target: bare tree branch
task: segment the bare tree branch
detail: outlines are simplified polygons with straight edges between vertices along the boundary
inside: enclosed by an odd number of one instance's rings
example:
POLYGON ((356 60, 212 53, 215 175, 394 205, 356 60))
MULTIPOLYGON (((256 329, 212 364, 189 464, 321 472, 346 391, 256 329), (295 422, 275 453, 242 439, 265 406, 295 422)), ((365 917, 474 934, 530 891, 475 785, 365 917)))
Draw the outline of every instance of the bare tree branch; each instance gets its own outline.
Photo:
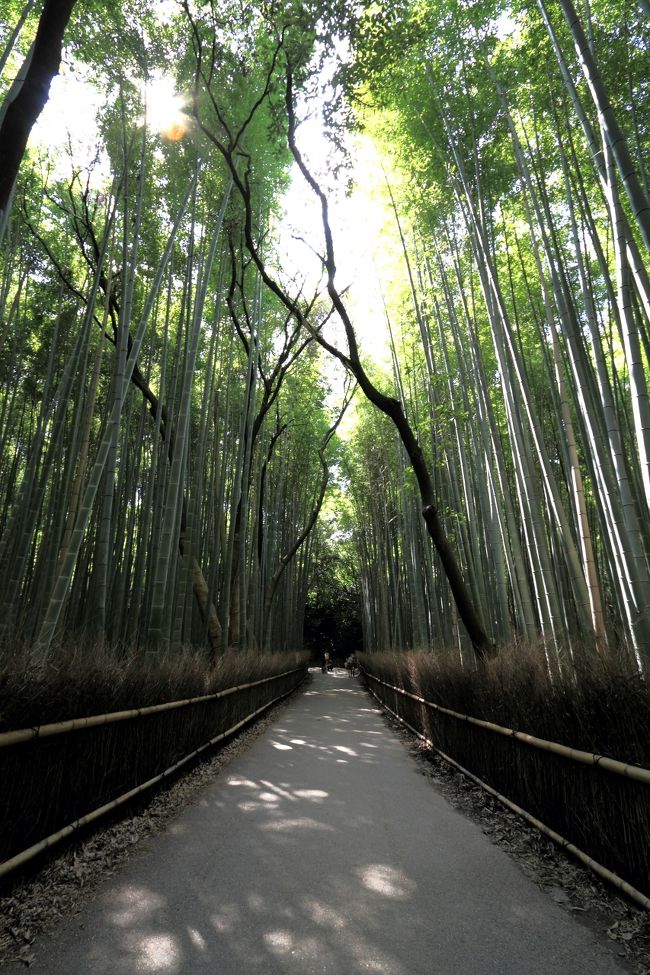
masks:
MULTIPOLYGON (((397 429, 416 476, 422 504, 422 514, 429 534, 437 551, 458 609, 479 661, 493 652, 493 643, 486 631, 472 596, 461 571, 438 512, 433 484, 427 461, 416 434, 411 426, 400 401, 381 392, 370 379, 361 363, 355 331, 341 295, 335 284, 336 266, 327 197, 304 161, 295 142, 296 122, 293 98, 293 78, 291 66, 287 60, 285 102, 288 124, 288 144, 301 173, 319 200, 326 248, 325 261, 328 295, 345 331, 348 348, 347 354, 326 340, 321 329, 313 326, 299 299, 292 298, 269 272, 253 234, 253 214, 248 164, 242 175, 231 147, 215 134, 199 116, 198 99, 194 102, 193 111, 199 128, 224 158, 244 205, 244 234, 247 247, 264 283, 313 338, 353 374, 367 399, 391 419, 397 429)), ((275 68, 281 44, 274 53, 273 64, 275 68)), ((255 114, 248 113, 248 125, 255 114)))

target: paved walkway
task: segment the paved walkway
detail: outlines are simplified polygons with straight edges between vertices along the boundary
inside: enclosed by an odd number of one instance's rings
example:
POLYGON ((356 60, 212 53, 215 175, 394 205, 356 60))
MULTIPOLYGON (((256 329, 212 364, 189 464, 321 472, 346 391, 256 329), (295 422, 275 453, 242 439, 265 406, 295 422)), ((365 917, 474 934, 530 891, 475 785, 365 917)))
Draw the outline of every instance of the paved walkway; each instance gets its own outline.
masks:
POLYGON ((372 701, 346 674, 315 674, 311 686, 291 703, 275 724, 242 755, 164 833, 146 840, 140 853, 102 887, 83 913, 61 924, 51 939, 39 939, 36 964, 29 970, 40 975, 122 975, 161 973, 168 975, 451 975, 608 975, 625 971, 613 952, 536 888, 503 851, 490 844, 477 827, 449 806, 418 771, 402 742, 389 730, 372 701))

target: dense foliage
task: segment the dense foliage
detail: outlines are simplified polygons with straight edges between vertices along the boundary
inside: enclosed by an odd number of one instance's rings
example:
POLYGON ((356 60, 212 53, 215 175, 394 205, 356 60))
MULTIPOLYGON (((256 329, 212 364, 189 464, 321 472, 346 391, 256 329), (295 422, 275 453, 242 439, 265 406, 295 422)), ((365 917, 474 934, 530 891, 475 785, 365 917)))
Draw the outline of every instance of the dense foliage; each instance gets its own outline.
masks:
MULTIPOLYGON (((649 127, 647 89, 648 21, 638 6, 596 2, 576 11, 572 4, 440 3, 425 0, 402 7, 386 4, 357 36, 357 55, 349 74, 358 114, 386 162, 385 204, 392 209, 403 250, 402 274, 391 308, 395 336, 393 390, 403 399, 435 473, 438 501, 484 620, 495 639, 542 634, 547 648, 563 648, 573 636, 591 633, 602 652, 628 646, 632 667, 639 666, 649 649, 650 418, 648 392, 650 337, 647 218, 649 127)), ((364 582, 373 596, 365 620, 375 646, 425 646, 442 639, 465 641, 435 564, 431 565, 407 470, 394 454, 390 431, 368 415, 360 428, 352 490, 357 504, 364 582), (382 625, 374 608, 389 603, 382 625)))
MULTIPOLYGON (((287 152, 277 120, 277 85, 272 66, 279 35, 298 68, 316 44, 316 10, 286 8, 275 23, 263 7, 161 8, 155 3, 101 13, 76 8, 68 27, 64 55, 69 90, 78 95, 71 72, 85 80, 84 90, 101 94, 101 108, 89 153, 31 147, 20 170, 0 259, 0 383, 2 626, 5 641, 18 637, 34 644, 38 660, 46 660, 54 643, 80 631, 116 647, 208 646, 213 657, 228 648, 299 647, 310 560, 306 541, 324 497, 334 423, 322 402, 327 390, 312 343, 261 284, 243 246, 245 211, 216 143, 221 140, 245 162, 252 214, 250 231, 263 249, 287 180, 287 152), (171 104, 160 106, 161 89, 171 104)), ((27 54, 39 13, 31 9, 8 54, 7 73, 27 54)))
MULTIPOLYGON (((81 629, 116 645, 240 647, 281 649, 301 644, 306 603, 314 647, 331 640, 317 620, 352 618, 358 591, 367 647, 431 647, 442 641, 484 655, 491 643, 540 636, 550 671, 569 665, 573 636, 591 634, 598 653, 614 652, 638 670, 650 651, 650 403, 647 390, 650 343, 647 21, 639 6, 598 1, 576 9, 570 0, 521 4, 498 0, 266 5, 196 4, 187 2, 98 11, 75 5, 66 32, 63 63, 102 94, 102 106, 92 154, 28 148, 3 227, 0 294, 0 468, 4 634, 26 639, 45 660, 54 641, 81 629), (368 348, 357 349, 353 321, 336 282, 336 242, 329 233, 327 198, 293 142, 301 117, 321 112, 333 144, 353 154, 349 131, 365 132, 382 164, 372 176, 398 235, 401 257, 382 287, 391 328, 392 374, 374 368, 368 348), (324 291, 317 299, 277 257, 279 215, 292 153, 323 209, 324 229, 324 291), (326 545, 315 526, 326 499, 333 460, 347 490, 353 523, 326 545), (328 353, 359 381, 355 430, 341 449, 328 353), (168 75, 184 99, 165 126, 154 124, 153 83, 168 75), (341 570, 342 536, 355 540, 354 568, 341 570)), ((5 106, 16 94, 9 82, 36 33, 38 9, 11 4, 7 21, 5 106)))

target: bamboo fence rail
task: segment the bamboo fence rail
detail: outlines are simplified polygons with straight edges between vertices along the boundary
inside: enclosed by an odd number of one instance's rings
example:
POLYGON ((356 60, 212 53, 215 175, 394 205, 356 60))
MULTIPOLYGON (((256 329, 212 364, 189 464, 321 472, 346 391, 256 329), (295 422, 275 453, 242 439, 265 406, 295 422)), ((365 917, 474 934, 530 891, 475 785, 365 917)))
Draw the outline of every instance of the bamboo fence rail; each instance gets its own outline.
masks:
MULTIPOLYGON (((616 874, 598 862, 565 838, 479 778, 442 751, 430 740, 389 707, 370 687, 370 692, 382 707, 446 762, 454 767, 464 775, 552 840, 602 878, 642 907, 650 911, 650 898, 616 874)), ((373 679, 389 687, 393 686, 373 677, 373 679)))
POLYGON ((0 733, 0 748, 39 738, 50 737, 59 734, 118 722, 219 699, 244 690, 285 677, 304 669, 303 666, 291 670, 255 681, 234 686, 214 693, 161 704, 91 716, 0 733))
MULTIPOLYGON (((0 879, 85 826, 93 822, 174 774, 185 765, 204 751, 230 736, 275 704, 295 691, 305 679, 306 675, 291 688, 263 705, 226 730, 215 736, 160 773, 118 797, 85 815, 0 864, 0 879)), ((286 672, 204 696, 140 709, 90 717, 91 718, 40 726, 47 729, 49 735, 110 723, 108 719, 122 721, 129 717, 136 717, 215 699, 306 670, 304 666, 286 672)), ((44 735, 31 734, 32 736, 1 742, 4 746, 44 735)), ((38 733, 38 728, 24 730, 38 733)), ((10 735, 18 732, 4 734, 3 739, 10 735)))
POLYGON ((629 764, 604 756, 576 749, 543 739, 509 728, 451 710, 389 683, 365 670, 362 670, 365 676, 390 689, 430 708, 457 719, 507 737, 513 738, 535 748, 553 753, 582 764, 597 766, 608 771, 645 784, 650 785, 650 770, 629 764))

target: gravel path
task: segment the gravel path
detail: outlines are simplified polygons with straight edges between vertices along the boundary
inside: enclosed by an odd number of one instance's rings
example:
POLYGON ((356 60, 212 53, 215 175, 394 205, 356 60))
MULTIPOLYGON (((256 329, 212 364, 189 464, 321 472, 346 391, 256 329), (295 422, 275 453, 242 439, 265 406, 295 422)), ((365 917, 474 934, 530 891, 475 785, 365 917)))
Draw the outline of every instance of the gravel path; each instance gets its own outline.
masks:
MULTIPOLYGON (((537 888, 503 851, 489 842, 478 827, 453 808, 421 773, 397 734, 390 729, 366 693, 342 673, 316 676, 312 686, 282 711, 277 722, 210 785, 163 832, 144 840, 133 857, 102 885, 77 916, 64 919, 50 936, 38 940, 31 971, 48 975, 130 975, 157 972, 173 975, 335 975, 371 972, 389 975, 613 975, 631 970, 617 957, 616 946, 604 943, 537 888)), ((14 963, 6 971, 25 971, 14 963)))

